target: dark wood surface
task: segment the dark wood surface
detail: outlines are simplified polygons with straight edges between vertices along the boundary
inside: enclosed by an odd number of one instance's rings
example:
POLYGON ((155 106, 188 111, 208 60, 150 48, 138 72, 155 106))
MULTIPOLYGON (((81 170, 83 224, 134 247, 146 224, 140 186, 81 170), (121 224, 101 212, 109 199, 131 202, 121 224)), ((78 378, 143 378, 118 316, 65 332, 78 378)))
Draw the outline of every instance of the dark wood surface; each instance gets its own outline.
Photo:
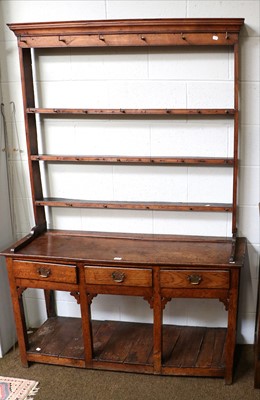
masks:
POLYGON ((36 226, 46 224, 45 213, 45 207, 71 207, 113 209, 185 211, 200 212, 232 212, 232 235, 236 235, 236 213, 238 162, 238 116, 239 110, 238 97, 239 65, 238 42, 239 33, 244 23, 244 18, 201 18, 169 19, 148 19, 50 22, 8 24, 9 28, 13 31, 18 38, 26 132, 33 205, 36 226), (216 46, 223 45, 232 47, 234 51, 234 108, 228 109, 206 109, 202 108, 190 109, 174 109, 170 108, 160 109, 125 109, 61 108, 57 107, 51 108, 36 107, 34 99, 34 85, 32 71, 31 48, 62 47, 76 47, 139 46, 198 46, 205 45, 216 46), (64 158, 56 156, 38 154, 36 119, 37 113, 56 115, 85 115, 108 116, 145 117, 154 116, 161 117, 188 116, 225 116, 234 118, 234 153, 232 159, 191 159, 183 158, 179 160, 175 158, 149 160, 132 157, 124 157, 120 155, 115 158, 109 156, 101 158, 68 156, 64 158), (233 195, 232 204, 203 203, 150 202, 104 201, 97 199, 93 201, 75 199, 43 198, 39 164, 39 160, 46 162, 52 161, 59 162, 105 162, 133 164, 138 163, 147 163, 152 164, 165 163, 196 166, 200 165, 233 167, 233 195))
POLYGON ((98 116, 107 115, 110 117, 114 115, 127 116, 127 115, 132 116, 159 116, 182 115, 197 115, 230 116, 235 115, 236 111, 235 109, 202 109, 174 109, 170 108, 162 109, 88 109, 48 108, 27 108, 26 111, 29 114, 50 114, 57 115, 61 114, 74 115, 100 115, 98 116))
POLYGON ((97 233, 58 231, 54 231, 50 230, 36 238, 26 246, 13 254, 10 248, 1 254, 21 259, 36 259, 66 261, 73 262, 82 260, 86 263, 97 264, 130 265, 144 265, 148 267, 151 265, 174 266, 175 269, 177 265, 197 266, 195 267, 203 266, 207 267, 211 266, 232 268, 233 267, 242 266, 244 262, 246 242, 245 238, 238 238, 237 243, 236 260, 234 264, 229 264, 229 259, 232 247, 232 241, 224 238, 160 235, 121 234, 96 232, 97 233))
POLYGON ((84 349, 82 337, 82 329, 81 318, 50 317, 34 334, 30 335, 28 352, 32 353, 36 352, 36 354, 51 355, 55 357, 76 358, 84 359, 84 349))
MULTIPOLYGON (((212 367, 223 374, 225 364, 224 355, 226 328, 213 328, 163 325, 163 348, 162 361, 163 367, 172 368, 194 368, 194 375, 196 375, 196 369, 206 368, 208 369, 212 367)), ((93 358, 96 366, 100 363, 141 364, 153 366, 153 324, 111 321, 93 321, 92 323, 93 339, 93 358)), ((84 359, 84 349, 81 322, 81 318, 56 317, 48 319, 35 333, 30 335, 28 352, 32 357, 32 354, 40 354, 45 357, 50 356, 58 358, 69 358, 84 359)))
POLYGON ((104 209, 117 209, 146 210, 169 211, 186 211, 209 212, 230 212, 233 210, 232 203, 205 203, 165 202, 158 202, 126 201, 115 201, 87 200, 83 200, 63 198, 55 198, 50 198, 35 199, 35 206, 41 208, 45 206, 54 207, 64 207, 104 209))
POLYGON ((184 32, 194 32, 201 33, 209 32, 213 33, 218 31, 225 32, 239 32, 244 22, 244 18, 171 18, 155 19, 132 19, 110 20, 71 21, 64 21, 28 23, 13 23, 8 24, 9 28, 18 36, 34 36, 32 35, 42 36, 54 33, 63 34, 71 33, 78 34, 98 33, 107 31, 108 33, 117 32, 123 34, 123 35, 128 32, 142 32, 159 30, 167 32, 171 29, 172 30, 184 32))
POLYGON ((221 158, 187 157, 180 157, 176 158, 168 157, 147 157, 137 156, 133 157, 121 156, 84 156, 80 155, 76 156, 50 155, 34 155, 30 157, 32 161, 46 161, 53 162, 57 161, 66 162, 77 162, 92 163, 96 164, 100 163, 104 164, 108 163, 115 164, 119 163, 122 164, 147 164, 178 165, 182 164, 187 165, 193 165, 228 166, 233 166, 233 158, 221 158))
POLYGON ((229 385, 232 381, 234 354, 236 342, 237 314, 240 270, 244 264, 246 253, 246 238, 237 238, 236 214, 237 202, 239 99, 239 64, 238 39, 244 20, 240 18, 195 18, 191 19, 157 19, 52 22, 8 24, 17 37, 19 51, 28 160, 35 225, 31 232, 10 248, 2 252, 6 257, 22 365, 27 366, 30 361, 80 367, 172 375, 222 376, 229 385), (64 108, 44 108, 35 104, 35 85, 32 67, 33 48, 52 48, 93 47, 101 49, 110 46, 124 47, 181 46, 229 46, 234 52, 234 107, 230 109, 167 109, 122 109, 64 108), (173 118, 179 116, 195 118, 234 118, 234 153, 232 158, 160 157, 151 158, 115 156, 96 157, 71 155, 65 156, 39 154, 36 115, 67 116, 117 118, 173 118), (143 164, 164 164, 215 167, 219 165, 233 169, 233 198, 231 204, 205 203, 147 202, 130 202, 49 198, 43 198, 40 163, 73 162, 143 164), (122 234, 47 230, 45 207, 63 207, 102 208, 154 210, 232 212, 232 236, 228 238, 163 235, 122 234), (166 303, 178 298, 218 298, 224 305, 227 311, 227 328, 185 327, 163 325, 163 311, 166 303), (91 305, 96 296, 103 293, 113 295, 141 296, 149 304, 153 318, 153 324, 128 323, 113 321, 98 322, 91 319, 91 305), (22 294, 30 287, 44 289, 48 320, 33 334, 28 336, 22 294), (54 290, 68 291, 80 306, 81 319, 56 316, 54 290))
POLYGON ((84 21, 50 22, 8 24, 9 28, 19 37, 19 47, 24 48, 51 47, 92 47, 121 46, 167 46, 212 45, 216 46, 223 45, 230 46, 238 42, 238 34, 244 22, 243 18, 187 18, 185 19, 155 19, 84 21))
POLYGON ((232 241, 224 238, 179 236, 145 235, 67 232, 50 231, 40 235, 16 252, 10 249, 5 252, 8 263, 8 270, 13 301, 22 363, 26 366, 31 361, 91 368, 176 375, 223 376, 227 384, 232 382, 233 362, 236 340, 236 320, 240 269, 243 265, 246 255, 246 240, 242 237, 237 239, 235 262, 229 263, 232 241), (216 298, 223 302, 228 312, 228 324, 226 328, 182 327, 163 325, 163 311, 167 302, 179 298, 216 298), (153 317, 153 324, 125 323, 118 321, 97 322, 91 320, 91 305, 97 295, 101 294, 139 296, 149 303, 153 317), (47 290, 46 304, 48 317, 46 322, 28 339, 22 298, 24 290, 28 287, 42 288, 47 290), (81 307, 82 319, 56 317, 50 294, 52 290, 69 291, 81 307))

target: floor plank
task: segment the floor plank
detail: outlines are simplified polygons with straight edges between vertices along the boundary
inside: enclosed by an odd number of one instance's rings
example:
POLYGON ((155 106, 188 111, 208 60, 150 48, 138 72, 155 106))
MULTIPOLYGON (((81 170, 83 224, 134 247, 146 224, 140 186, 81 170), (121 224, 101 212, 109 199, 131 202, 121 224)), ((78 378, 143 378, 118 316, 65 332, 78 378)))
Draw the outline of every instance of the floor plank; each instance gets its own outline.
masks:
MULTIPOLYGON (((163 366, 170 368, 223 368, 224 364, 226 328, 213 328, 163 325, 163 366)), ((153 329, 152 324, 146 324, 131 322, 109 321, 92 321, 93 344, 94 350, 94 360, 102 362, 121 363, 127 365, 153 365, 153 329)), ((29 336, 30 346, 28 352, 45 356, 49 355, 71 359, 84 359, 84 353, 81 320, 80 318, 54 317, 48 319, 35 333, 29 336)))

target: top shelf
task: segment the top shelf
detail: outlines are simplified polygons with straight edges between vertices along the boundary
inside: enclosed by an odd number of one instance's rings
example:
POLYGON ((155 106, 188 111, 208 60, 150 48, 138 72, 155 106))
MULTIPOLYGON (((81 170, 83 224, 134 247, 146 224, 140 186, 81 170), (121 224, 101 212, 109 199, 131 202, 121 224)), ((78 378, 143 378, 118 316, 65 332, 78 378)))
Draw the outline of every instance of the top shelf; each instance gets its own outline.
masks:
POLYGON ((27 108, 26 111, 29 114, 66 114, 101 115, 142 115, 140 116, 149 115, 151 116, 160 115, 211 115, 230 116, 235 115, 237 111, 234 109, 169 109, 130 109, 126 108, 114 109, 82 109, 56 108, 27 108))
POLYGON ((238 42, 238 34, 244 22, 244 18, 188 18, 184 19, 141 19, 119 20, 74 21, 56 22, 24 23, 18 23, 8 24, 9 28, 13 31, 18 38, 18 42, 19 46, 24 48, 57 47, 95 47, 118 46, 160 46, 183 45, 233 45, 238 42))

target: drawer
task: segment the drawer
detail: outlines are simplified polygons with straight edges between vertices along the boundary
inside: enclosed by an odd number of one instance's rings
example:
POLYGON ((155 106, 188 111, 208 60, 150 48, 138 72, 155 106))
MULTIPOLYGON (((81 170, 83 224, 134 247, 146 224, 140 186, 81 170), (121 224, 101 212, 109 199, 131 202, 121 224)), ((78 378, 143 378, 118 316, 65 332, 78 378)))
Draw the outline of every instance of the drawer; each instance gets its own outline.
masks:
POLYGON ((145 287, 152 287, 152 270, 147 269, 129 268, 122 268, 118 267, 114 268, 108 267, 99 267, 85 266, 85 280, 87 284, 108 285, 115 285, 145 287))
POLYGON ((229 289, 229 271, 207 270, 162 270, 160 273, 160 283, 162 288, 201 288, 224 289, 229 289))
POLYGON ((15 278, 48 281, 66 283, 77 283, 76 267, 68 265, 33 262, 21 261, 13 260, 13 271, 15 278))

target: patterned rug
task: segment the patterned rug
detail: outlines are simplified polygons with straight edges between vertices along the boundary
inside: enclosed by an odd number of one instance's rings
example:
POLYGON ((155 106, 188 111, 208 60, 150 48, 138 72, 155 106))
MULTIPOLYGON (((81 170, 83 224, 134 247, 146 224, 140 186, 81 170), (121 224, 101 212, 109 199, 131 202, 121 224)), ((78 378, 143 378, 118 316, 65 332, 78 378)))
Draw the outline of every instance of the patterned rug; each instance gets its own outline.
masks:
POLYGON ((34 381, 15 378, 12 378, 0 376, 0 400, 33 400, 32 396, 36 394, 38 390, 37 386, 38 382, 34 381))

